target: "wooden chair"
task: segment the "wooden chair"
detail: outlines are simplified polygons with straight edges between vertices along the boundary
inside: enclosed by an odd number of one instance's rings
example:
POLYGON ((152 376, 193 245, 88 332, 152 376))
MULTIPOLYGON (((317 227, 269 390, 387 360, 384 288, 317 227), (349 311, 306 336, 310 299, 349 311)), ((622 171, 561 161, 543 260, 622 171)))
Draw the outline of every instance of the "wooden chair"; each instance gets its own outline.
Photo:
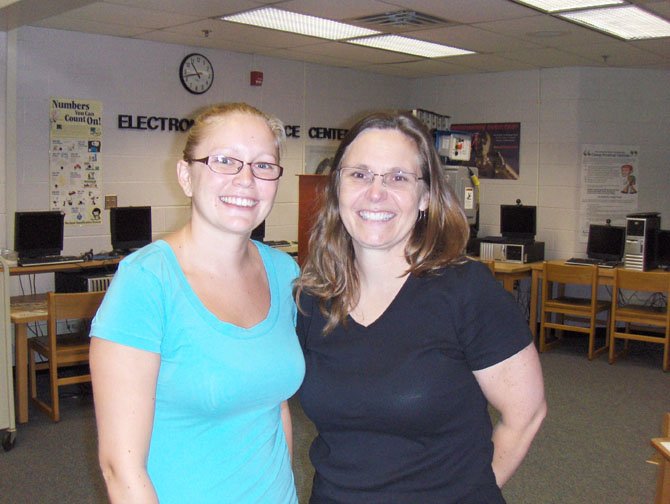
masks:
POLYGON ((588 360, 592 359, 607 349, 608 343, 607 334, 603 346, 595 348, 596 327, 600 322, 597 317, 600 312, 607 312, 608 318, 606 322, 602 322, 607 332, 609 325, 609 319, 610 301, 598 300, 597 295, 598 287, 597 283, 598 271, 596 265, 569 265, 544 262, 543 270, 540 339, 540 352, 544 352, 554 346, 562 337, 561 332, 557 333, 555 341, 547 342, 547 330, 552 329, 560 331, 566 330, 588 334, 588 360), (590 297, 572 297, 564 295, 566 285, 578 285, 590 288, 590 297), (587 326, 571 324, 574 318, 582 322, 586 322, 587 326), (558 284, 557 295, 553 293, 554 284, 558 284))
MULTIPOLYGON (((663 416, 661 431, 661 437, 666 438, 670 438, 670 412, 666 412, 663 416)), ((657 451, 645 462, 655 465, 659 465, 661 461, 662 457, 657 451)))
POLYGON ((654 504, 670 504, 670 462, 667 457, 667 452, 661 448, 662 444, 670 442, 670 412, 664 414, 661 433, 661 438, 652 438, 651 442, 652 446, 656 449, 653 455, 647 462, 658 466, 657 473, 656 488, 654 504))
POLYGON ((30 390, 31 398, 39 408, 49 415, 52 420, 56 422, 60 421, 59 398, 59 387, 66 385, 90 382, 91 378, 90 373, 87 367, 84 373, 63 377, 59 376, 59 369, 88 363, 89 355, 89 345, 88 324, 84 322, 82 326, 87 330, 77 333, 57 334, 57 326, 59 321, 70 319, 80 319, 87 321, 93 318, 106 292, 99 292, 69 293, 57 293, 49 292, 47 296, 47 309, 48 313, 47 328, 47 336, 31 338, 28 343, 29 350, 30 390), (50 403, 39 398, 37 392, 36 371, 38 369, 48 369, 49 379, 50 403), (49 362, 36 364, 35 353, 45 357, 49 362))
POLYGON ((614 283, 612 301, 612 312, 610 332, 610 340, 609 363, 613 363, 619 356, 627 351, 628 340, 645 341, 664 345, 663 361, 662 366, 664 371, 668 371, 670 364, 670 305, 667 298, 670 291, 670 275, 664 272, 640 271, 621 268, 617 268, 614 273, 614 283), (660 306, 647 302, 634 300, 635 292, 645 293, 644 298, 649 299, 649 293, 659 293, 665 296, 664 304, 660 306), (624 348, 621 352, 616 352, 616 342, 619 338, 625 341, 624 348), (658 334, 650 334, 654 329, 659 330, 658 334), (617 329, 619 324, 623 324, 623 330, 617 329))

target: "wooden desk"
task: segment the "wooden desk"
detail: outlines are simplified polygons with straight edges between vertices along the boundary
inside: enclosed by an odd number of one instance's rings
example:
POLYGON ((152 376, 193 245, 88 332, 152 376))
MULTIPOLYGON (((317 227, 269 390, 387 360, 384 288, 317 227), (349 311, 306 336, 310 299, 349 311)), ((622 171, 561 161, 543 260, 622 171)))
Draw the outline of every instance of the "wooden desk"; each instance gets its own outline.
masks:
POLYGON ((651 444, 657 451, 660 455, 660 459, 656 487, 656 492, 654 504, 670 504, 670 438, 651 438, 651 444))
POLYGON ((38 295, 16 296, 11 298, 11 321, 15 329, 15 360, 17 415, 17 422, 22 423, 28 422, 28 366, 28 334, 27 327, 30 322, 47 321, 47 309, 46 294, 36 294, 38 295))
POLYGON ((495 275, 496 279, 501 280, 505 289, 510 292, 513 292, 514 288, 514 281, 531 277, 532 264, 533 265, 538 263, 514 263, 495 261, 495 275))
POLYGON ((86 261, 78 263, 51 264, 47 265, 31 266, 16 266, 10 267, 9 272, 10 276, 16 276, 46 273, 53 273, 61 271, 66 271, 70 272, 77 271, 85 271, 91 269, 111 267, 115 269, 122 257, 111 259, 86 261))
MULTIPOLYGON (((27 327, 29 323, 47 320, 46 299, 46 294, 29 296, 19 296, 1 300, 6 306, 5 312, 15 329, 15 381, 17 409, 16 414, 19 423, 25 423, 28 419, 28 364, 27 343, 28 334, 27 327)), ((24 267, 18 266, 10 267, 0 275, 0 293, 9 292, 6 288, 10 276, 16 276, 47 273, 54 273, 60 271, 67 271, 72 272, 103 268, 115 269, 122 258, 88 261, 78 263, 56 264, 24 267)), ((9 332, 4 329, 0 335, 0 340, 10 337, 9 332)), ((9 297, 3 293, 4 298, 9 297)))

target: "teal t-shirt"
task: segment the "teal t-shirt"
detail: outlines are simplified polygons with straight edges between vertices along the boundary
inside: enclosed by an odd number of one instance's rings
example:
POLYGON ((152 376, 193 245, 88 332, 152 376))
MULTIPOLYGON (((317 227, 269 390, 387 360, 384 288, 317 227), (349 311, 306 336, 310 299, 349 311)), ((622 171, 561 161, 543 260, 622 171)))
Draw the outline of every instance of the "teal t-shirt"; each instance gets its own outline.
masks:
POLYGON ((304 374, 304 360, 295 332, 296 307, 292 295, 292 282, 298 273, 297 264, 290 256, 254 241, 264 262, 271 295, 271 304, 267 317, 254 327, 246 329, 221 321, 205 308, 188 283, 170 246, 160 239, 122 260, 93 324, 91 335, 161 355, 157 386, 154 423, 148 461, 148 471, 162 504, 235 503, 297 503, 296 491, 285 437, 280 416, 280 402, 292 396, 301 384, 304 374))

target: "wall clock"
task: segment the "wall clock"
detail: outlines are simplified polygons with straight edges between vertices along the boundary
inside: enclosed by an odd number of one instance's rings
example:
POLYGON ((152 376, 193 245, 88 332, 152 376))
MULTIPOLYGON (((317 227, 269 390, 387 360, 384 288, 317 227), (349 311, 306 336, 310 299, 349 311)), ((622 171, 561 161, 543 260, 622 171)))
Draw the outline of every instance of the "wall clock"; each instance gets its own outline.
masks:
POLYGON ((181 63, 179 71, 180 77, 180 81, 187 91, 194 94, 204 94, 212 85, 214 76, 213 67, 208 58, 201 54, 195 53, 191 53, 184 57, 181 63))

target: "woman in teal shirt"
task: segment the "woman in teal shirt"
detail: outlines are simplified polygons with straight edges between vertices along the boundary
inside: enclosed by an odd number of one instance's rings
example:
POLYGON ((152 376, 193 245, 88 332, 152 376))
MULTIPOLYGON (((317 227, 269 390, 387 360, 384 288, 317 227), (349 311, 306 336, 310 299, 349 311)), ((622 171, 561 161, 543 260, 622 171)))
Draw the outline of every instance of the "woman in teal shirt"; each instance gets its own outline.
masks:
POLYGON ((92 327, 91 363, 99 438, 99 458, 112 503, 298 503, 290 462, 291 424, 286 400, 298 389, 304 374, 304 360, 294 331, 296 311, 290 287, 299 270, 293 258, 250 239, 251 231, 269 215, 283 170, 278 164, 283 128, 278 121, 243 103, 210 107, 196 119, 177 167, 178 180, 186 196, 192 199, 191 219, 183 228, 123 259, 92 327))

